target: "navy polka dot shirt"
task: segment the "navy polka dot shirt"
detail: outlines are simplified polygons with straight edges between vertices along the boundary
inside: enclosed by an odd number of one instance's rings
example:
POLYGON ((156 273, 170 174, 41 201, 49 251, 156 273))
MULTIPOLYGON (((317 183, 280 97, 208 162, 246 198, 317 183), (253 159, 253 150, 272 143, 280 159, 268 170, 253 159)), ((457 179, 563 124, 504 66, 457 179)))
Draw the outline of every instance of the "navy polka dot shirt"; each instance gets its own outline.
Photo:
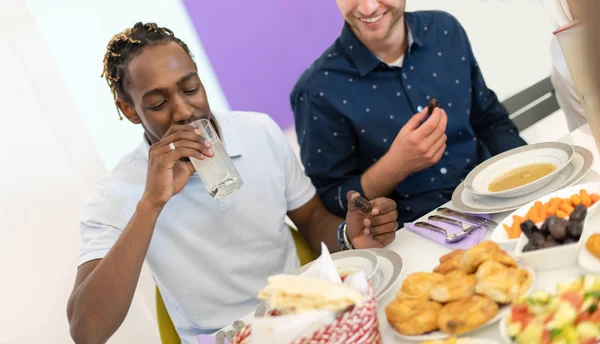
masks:
POLYGON ((413 115, 425 108, 431 98, 436 98, 448 115, 447 136, 447 151, 436 165, 412 175, 397 185, 391 197, 397 202, 400 223, 414 220, 450 200, 453 191, 475 166, 491 156, 525 144, 494 92, 487 87, 474 55, 466 33, 458 21, 449 14, 439 11, 405 12, 409 45, 401 67, 388 65, 377 58, 354 35, 346 23, 341 35, 299 79, 290 96, 303 165, 327 208, 339 216, 345 216, 347 206, 345 196, 347 191, 354 190, 363 193, 360 181, 361 175, 386 152, 402 127, 413 115))

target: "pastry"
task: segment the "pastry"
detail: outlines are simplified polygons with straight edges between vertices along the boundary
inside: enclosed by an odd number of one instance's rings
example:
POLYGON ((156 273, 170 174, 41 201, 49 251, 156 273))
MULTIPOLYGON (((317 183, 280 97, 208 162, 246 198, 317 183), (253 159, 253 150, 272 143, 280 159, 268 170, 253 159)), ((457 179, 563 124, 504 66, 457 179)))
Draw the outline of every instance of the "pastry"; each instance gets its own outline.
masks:
POLYGON ((435 283, 432 288, 430 294, 430 298, 434 301, 445 303, 457 300, 461 298, 470 296, 474 294, 476 282, 476 279, 474 275, 469 275, 463 271, 455 270, 444 276, 443 279, 435 283))
POLYGON ((435 273, 417 272, 407 276, 397 294, 397 299, 422 299, 426 300, 429 299, 431 289, 434 283, 440 281, 443 277, 443 275, 435 273))
POLYGON ((456 270, 460 270, 460 264, 462 257, 466 251, 462 249, 458 249, 460 250, 455 250, 450 253, 443 256, 439 259, 440 263, 433 271, 437 273, 443 274, 447 274, 451 272, 456 270))
POLYGON ((490 254, 489 260, 495 261, 501 263, 506 266, 510 267, 514 267, 516 268, 518 266, 516 260, 505 251, 503 250, 497 250, 499 251, 495 251, 490 254))
POLYGON ((487 296, 496 302, 503 304, 507 304, 517 300, 520 295, 526 292, 532 282, 532 277, 526 270, 509 267, 495 261, 487 261, 480 265, 476 274, 477 283, 475 289, 476 294, 487 296))
POLYGON ((472 247, 466 251, 463 255, 461 259, 460 265, 460 269, 468 273, 474 273, 481 264, 486 261, 490 259, 492 252, 499 251, 500 247, 495 243, 491 241, 484 241, 472 247))
POLYGON ((363 300, 363 295, 358 291, 346 285, 327 280, 290 275, 276 275, 268 278, 268 285, 259 292, 259 298, 263 300, 268 304, 270 308, 276 309, 282 314, 296 314, 319 310, 342 311, 354 306, 358 306, 362 304, 363 300))
POLYGON ((447 333, 462 334, 474 330, 492 319, 498 313, 498 304, 491 299, 484 296, 476 295, 460 299, 456 301, 448 303, 440 310, 438 318, 438 325, 440 330, 447 333))
POLYGON ((497 261, 507 266, 516 267, 517 265, 516 261, 507 253, 501 249, 497 244, 491 241, 485 241, 472 247, 465 252, 460 261, 460 269, 468 273, 472 273, 476 272, 478 267, 484 262, 492 260, 497 261))
POLYGON ((441 304, 431 301, 415 299, 410 300, 408 299, 395 299, 385 309, 387 319, 392 326, 401 334, 409 336, 415 336, 434 331, 438 329, 437 318, 442 306, 441 304))
POLYGON ((598 258, 600 258, 600 233, 596 233, 596 234, 591 235, 588 239, 586 243, 586 249, 593 255, 598 258))

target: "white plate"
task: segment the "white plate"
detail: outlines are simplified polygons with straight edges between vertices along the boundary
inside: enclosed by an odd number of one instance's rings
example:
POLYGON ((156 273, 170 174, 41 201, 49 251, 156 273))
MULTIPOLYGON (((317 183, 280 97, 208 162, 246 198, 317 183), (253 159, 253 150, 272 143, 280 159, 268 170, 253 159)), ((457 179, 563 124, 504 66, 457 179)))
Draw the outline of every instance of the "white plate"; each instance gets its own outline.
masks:
MULTIPOLYGON (((350 250, 346 251, 340 251, 330 255, 339 273, 348 273, 348 274, 357 272, 361 270, 364 272, 368 279, 371 279, 377 271, 379 263, 378 259, 375 253, 369 250, 350 250)), ((296 275, 300 275, 306 271, 313 263, 312 261, 311 263, 304 265, 295 272, 296 275)))
MULTIPOLYGON (((474 338, 460 337, 462 338, 457 338, 456 343, 457 344, 500 344, 499 342, 491 340, 486 339, 474 338)), ((445 342, 444 340, 440 340, 440 342, 445 342)))
POLYGON ((473 214, 490 214, 510 211, 518 208, 549 193, 574 184, 583 178, 589 171, 593 164, 594 158, 592 153, 588 149, 578 146, 573 146, 575 153, 569 165, 559 173, 556 176, 550 183, 538 190, 528 195, 505 199, 501 198, 485 196, 478 196, 465 189, 464 183, 461 183, 455 190, 452 196, 452 204, 457 210, 473 214))
POLYGON ((529 194, 538 190, 553 180, 555 176, 568 166, 574 154, 574 149, 571 145, 560 142, 545 142, 519 147, 499 154, 487 160, 480 164, 469 173, 465 180, 465 185, 466 189, 475 194, 481 196, 489 196, 507 198, 517 197, 529 194), (549 163, 555 166, 556 170, 543 177, 521 186, 507 190, 495 192, 489 191, 489 185, 493 183, 496 179, 509 172, 517 168, 531 164, 543 164, 549 163))
POLYGON ((395 284, 401 275, 403 264, 401 256, 396 252, 392 250, 381 248, 383 249, 368 249, 376 254, 379 261, 378 269, 371 279, 371 282, 375 291, 377 301, 388 293, 395 284))
MULTIPOLYGON (((400 338, 404 340, 421 342, 431 340, 439 340, 449 338, 450 334, 445 333, 440 331, 436 331, 426 334, 418 336, 406 336, 401 334, 394 330, 394 332, 398 338, 400 338)), ((481 326, 471 331, 467 332, 462 335, 465 335, 480 330, 494 324, 504 317, 510 314, 511 304, 500 307, 496 316, 481 326)), ((532 282, 530 287, 525 294, 531 293, 535 288, 536 278, 534 270, 528 267, 519 267, 528 271, 532 277, 532 282)))
POLYGON ((502 341, 506 344, 512 344, 514 343, 511 339, 507 332, 507 323, 510 312, 509 312, 501 319, 499 325, 499 329, 502 341))
POLYGON ((592 234, 600 233, 600 207, 594 206, 588 210, 588 213, 583 233, 581 239, 581 245, 578 257, 579 266, 586 271, 596 274, 600 274, 600 259, 590 253, 585 246, 588 239, 592 234))

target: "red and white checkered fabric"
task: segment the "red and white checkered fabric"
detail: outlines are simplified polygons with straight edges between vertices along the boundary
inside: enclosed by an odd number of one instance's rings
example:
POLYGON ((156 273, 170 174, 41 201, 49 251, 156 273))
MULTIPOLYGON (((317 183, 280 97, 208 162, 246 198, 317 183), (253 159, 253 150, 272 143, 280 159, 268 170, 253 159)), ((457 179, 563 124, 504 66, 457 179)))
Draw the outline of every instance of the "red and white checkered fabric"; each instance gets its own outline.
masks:
MULTIPOLYGON (((382 342, 379 330, 379 326, 377 318, 377 303, 374 291, 371 285, 369 284, 365 303, 359 307, 355 307, 352 311, 347 312, 341 317, 307 337, 300 338, 289 344, 326 344, 330 343, 343 344, 381 344, 382 342)), ((251 344, 251 325, 247 325, 241 330, 237 334, 232 344, 251 344)))

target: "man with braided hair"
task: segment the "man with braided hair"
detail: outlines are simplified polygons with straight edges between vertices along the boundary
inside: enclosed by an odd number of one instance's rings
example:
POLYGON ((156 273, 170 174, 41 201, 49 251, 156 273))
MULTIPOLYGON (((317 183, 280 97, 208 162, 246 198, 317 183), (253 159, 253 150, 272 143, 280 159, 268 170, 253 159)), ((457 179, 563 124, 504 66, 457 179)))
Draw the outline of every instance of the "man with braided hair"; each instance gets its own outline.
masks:
POLYGON ((366 213, 357 210, 351 201, 359 195, 350 191, 346 197, 350 207, 345 221, 326 211, 279 128, 267 115, 248 112, 211 113, 207 97, 188 47, 169 30, 153 24, 137 23, 134 27, 114 36, 110 42, 104 60, 104 75, 113 94, 119 115, 144 128, 144 135, 140 147, 124 157, 112 171, 95 186, 85 207, 80 225, 82 247, 76 280, 67 308, 72 338, 79 343, 105 343, 119 327, 129 310, 143 262, 147 263, 183 343, 195 343, 197 334, 215 331, 251 312, 257 303, 256 296, 270 275, 293 272, 298 266, 294 243, 285 221, 286 214, 295 223, 303 237, 316 252, 320 252, 320 243, 324 242, 330 251, 339 251, 343 245, 349 248, 383 247, 392 241, 397 228, 395 203, 387 197, 371 200, 373 211, 366 213), (203 141, 197 130, 185 124, 201 118, 209 119, 217 129, 227 151, 245 182, 241 189, 222 200, 211 199, 188 158, 209 159, 214 156, 210 143, 203 141))

